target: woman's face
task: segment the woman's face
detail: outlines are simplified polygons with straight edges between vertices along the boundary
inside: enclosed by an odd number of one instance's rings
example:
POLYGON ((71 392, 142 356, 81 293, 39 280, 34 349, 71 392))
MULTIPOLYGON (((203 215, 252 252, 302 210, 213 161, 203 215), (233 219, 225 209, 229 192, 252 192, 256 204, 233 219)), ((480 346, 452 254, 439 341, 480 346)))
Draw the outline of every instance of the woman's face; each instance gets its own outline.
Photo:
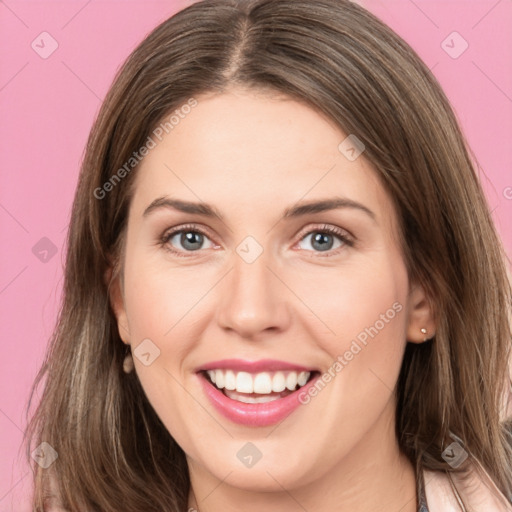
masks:
POLYGON ((398 376, 406 341, 421 342, 425 336, 419 328, 432 329, 421 288, 411 288, 398 242, 397 219, 391 200, 357 144, 313 109, 289 99, 278 99, 234 89, 229 93, 196 97, 198 104, 154 144, 137 171, 134 194, 129 211, 122 292, 114 292, 113 300, 121 338, 132 346, 136 373, 154 410, 187 455, 191 471, 249 490, 290 489, 313 482, 346 462, 352 469, 367 463, 395 443, 393 390, 398 376), (285 398, 279 390, 309 377, 315 379, 285 398), (297 209, 305 204, 341 200, 337 207, 297 209), (222 392, 207 380, 206 367, 219 384, 238 388, 222 392), (190 207, 205 202, 220 216, 210 215, 205 207, 190 207), (184 211, 170 205, 171 200, 188 204, 184 211), (263 403, 244 403, 255 397, 262 397, 263 403), (260 366, 243 365, 262 361, 260 366))

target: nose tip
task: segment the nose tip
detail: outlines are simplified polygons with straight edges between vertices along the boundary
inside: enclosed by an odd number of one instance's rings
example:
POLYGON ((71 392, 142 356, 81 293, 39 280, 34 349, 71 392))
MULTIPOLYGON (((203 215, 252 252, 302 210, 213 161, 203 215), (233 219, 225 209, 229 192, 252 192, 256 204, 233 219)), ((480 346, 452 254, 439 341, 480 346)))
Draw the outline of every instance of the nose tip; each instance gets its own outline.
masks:
POLYGON ((289 324, 290 317, 285 297, 284 287, 271 270, 265 258, 261 256, 250 264, 240 258, 235 263, 224 283, 218 308, 217 321, 222 329, 235 331, 243 338, 252 338, 263 332, 270 331, 274 332, 284 330, 289 324))

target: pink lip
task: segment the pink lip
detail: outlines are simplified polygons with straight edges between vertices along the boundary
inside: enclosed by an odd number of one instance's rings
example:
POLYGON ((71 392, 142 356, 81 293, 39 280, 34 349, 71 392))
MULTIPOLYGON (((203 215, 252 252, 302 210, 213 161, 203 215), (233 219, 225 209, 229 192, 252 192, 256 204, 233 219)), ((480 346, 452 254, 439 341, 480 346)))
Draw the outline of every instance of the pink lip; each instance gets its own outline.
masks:
POLYGON ((320 373, 312 378, 307 384, 285 397, 269 402, 263 403, 249 404, 230 399, 222 392, 212 384, 208 380, 204 373, 197 373, 198 377, 205 393, 216 410, 229 420, 239 424, 256 427, 261 427, 275 424, 283 420, 302 404, 299 400, 299 394, 307 394, 309 388, 313 386, 320 377, 320 373))
POLYGON ((196 370, 197 372, 205 370, 222 369, 230 369, 238 371, 244 371, 250 373, 255 373, 267 371, 277 371, 281 370, 298 371, 308 371, 312 372, 318 370, 315 368, 309 368, 299 365, 277 360, 267 359, 256 361, 249 361, 238 359, 224 359, 207 363, 196 370))

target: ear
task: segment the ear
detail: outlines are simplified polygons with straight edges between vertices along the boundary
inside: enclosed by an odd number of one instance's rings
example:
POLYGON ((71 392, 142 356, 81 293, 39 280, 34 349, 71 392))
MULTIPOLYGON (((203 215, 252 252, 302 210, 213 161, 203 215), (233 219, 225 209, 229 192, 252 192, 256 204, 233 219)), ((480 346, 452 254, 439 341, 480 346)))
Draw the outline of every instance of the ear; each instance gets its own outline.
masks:
POLYGON ((412 283, 408 299, 408 309, 407 341, 414 343, 421 343, 430 339, 435 335, 436 325, 433 308, 422 286, 416 283, 412 283))
POLYGON ((118 272, 116 276, 112 279, 113 273, 113 269, 110 265, 104 275, 105 285, 106 283, 110 304, 111 306, 117 321, 117 325, 120 338, 126 344, 130 344, 130 334, 124 300, 124 296, 122 278, 122 273, 118 272))

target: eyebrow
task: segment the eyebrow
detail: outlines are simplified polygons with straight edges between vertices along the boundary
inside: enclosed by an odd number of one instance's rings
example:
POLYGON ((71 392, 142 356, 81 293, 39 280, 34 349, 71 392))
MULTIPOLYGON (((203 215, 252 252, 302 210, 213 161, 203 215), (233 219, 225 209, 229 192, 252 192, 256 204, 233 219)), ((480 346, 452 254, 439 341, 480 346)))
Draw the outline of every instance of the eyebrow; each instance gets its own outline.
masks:
MULTIPOLYGON (((326 199, 303 202, 295 205, 284 210, 282 219, 295 218, 309 214, 314 214, 336 209, 349 208, 358 210, 367 214, 370 218, 376 222, 376 216, 374 212, 362 204, 347 198, 339 197, 335 197, 326 199)), ((147 217, 152 212, 162 209, 174 209, 185 213, 201 215, 212 218, 216 218, 223 222, 224 220, 222 214, 214 207, 208 203, 200 202, 189 202, 166 196, 162 196, 154 200, 144 211, 143 217, 147 217)))

